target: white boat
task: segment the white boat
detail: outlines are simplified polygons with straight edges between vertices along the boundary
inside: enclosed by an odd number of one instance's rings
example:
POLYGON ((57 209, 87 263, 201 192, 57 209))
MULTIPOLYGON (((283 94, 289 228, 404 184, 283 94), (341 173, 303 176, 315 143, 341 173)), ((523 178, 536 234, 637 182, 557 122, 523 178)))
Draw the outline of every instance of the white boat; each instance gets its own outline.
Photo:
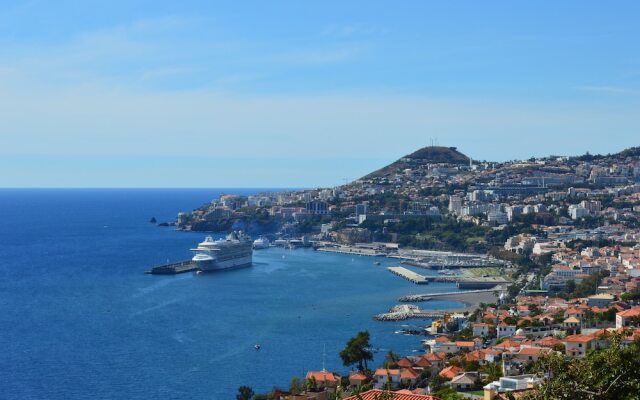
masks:
POLYGON ((240 232, 233 232, 224 239, 214 240, 211 236, 207 236, 204 241, 198 244, 197 248, 191 250, 195 253, 192 259, 196 264, 199 270, 204 271, 211 271, 225 269, 246 267, 252 265, 252 244, 251 239, 240 232))
POLYGON ((269 248, 270 244, 269 240, 268 239, 261 236, 253 242, 253 249, 264 249, 269 248))

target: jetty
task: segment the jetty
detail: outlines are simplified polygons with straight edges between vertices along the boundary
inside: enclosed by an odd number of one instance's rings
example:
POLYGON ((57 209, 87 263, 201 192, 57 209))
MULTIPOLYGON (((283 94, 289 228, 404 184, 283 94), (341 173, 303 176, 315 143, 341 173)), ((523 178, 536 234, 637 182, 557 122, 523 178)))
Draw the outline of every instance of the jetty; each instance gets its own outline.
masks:
POLYGON ((148 274, 166 275, 170 275, 184 273, 198 270, 196 263, 190 260, 189 260, 179 262, 166 264, 154 267, 151 270, 144 272, 148 274))
POLYGON ((499 292, 504 291, 504 287, 497 287, 490 289, 468 290, 465 291, 446 292, 423 294, 409 295, 400 297, 398 301, 405 302, 417 302, 428 301, 438 297, 442 297, 455 296, 465 295, 477 293, 486 293, 499 292))
POLYGON ((397 305, 393 307, 386 313, 376 315, 373 319, 380 321, 398 321, 412 318, 429 319, 439 319, 444 317, 445 312, 436 310, 432 311, 421 310, 418 306, 404 304, 402 305, 397 305))
POLYGON ((428 284, 429 282, 426 276, 421 275, 414 272, 406 268, 402 267, 388 267, 387 270, 394 274, 399 276, 413 283, 418 284, 428 284))
POLYGON ((463 289, 491 289, 499 285, 506 284, 510 282, 502 277, 469 277, 462 275, 427 276, 419 274, 404 267, 393 266, 395 267, 388 267, 387 270, 394 274, 410 281, 416 284, 427 284, 430 282, 455 283, 458 288, 463 289))
POLYGON ((345 254, 364 256, 381 257, 386 256, 386 254, 373 249, 359 248, 346 246, 334 247, 330 247, 320 247, 316 248, 317 251, 326 252, 345 254))

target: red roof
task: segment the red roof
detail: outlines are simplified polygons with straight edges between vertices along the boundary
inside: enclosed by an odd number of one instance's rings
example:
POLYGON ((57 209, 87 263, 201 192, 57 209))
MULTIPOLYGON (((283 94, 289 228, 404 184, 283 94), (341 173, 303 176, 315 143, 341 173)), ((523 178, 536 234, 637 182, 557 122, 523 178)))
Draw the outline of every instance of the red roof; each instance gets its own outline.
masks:
POLYGON ((414 370, 410 368, 406 368, 401 371, 400 378, 403 379, 413 379, 419 376, 419 374, 414 370))
POLYGON ((584 335, 579 334, 575 335, 572 335, 565 337, 563 341, 566 342, 587 343, 595 339, 593 338, 595 337, 584 335))
POLYGON ((636 307, 636 308, 629 309, 624 311, 618 312, 617 315, 623 317, 631 317, 640 316, 640 307, 636 307))
MULTIPOLYGON (((392 400, 440 400, 439 398, 429 395, 424 395, 410 394, 405 391, 399 392, 390 392, 392 395, 392 400)), ((379 389, 373 389, 354 396, 348 397, 342 400, 377 400, 384 391, 379 389)))
POLYGON ((441 361, 444 359, 435 353, 429 353, 425 355, 424 358, 431 362, 436 361, 441 361))
POLYGON ((329 372, 318 372, 310 371, 308 372, 307 373, 306 378, 309 379, 313 377, 317 381, 337 381, 336 377, 333 373, 329 372))
POLYGON ((358 372, 351 374, 349 377, 350 380, 366 380, 367 378, 367 376, 359 372, 358 372))
POLYGON ((457 375, 465 370, 461 368, 456 366, 449 366, 440 371, 439 376, 447 379, 451 379, 457 375))
POLYGON ((401 367, 410 367, 413 365, 412 361, 407 358, 403 358, 399 360, 397 364, 401 367))

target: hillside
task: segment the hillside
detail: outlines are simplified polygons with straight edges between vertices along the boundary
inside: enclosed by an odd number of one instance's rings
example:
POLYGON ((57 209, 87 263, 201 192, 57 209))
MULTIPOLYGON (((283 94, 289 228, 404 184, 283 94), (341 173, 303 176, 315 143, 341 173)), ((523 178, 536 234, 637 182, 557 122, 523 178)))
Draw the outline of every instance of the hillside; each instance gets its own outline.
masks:
POLYGON ((465 155, 461 153, 454 147, 428 146, 420 149, 382 168, 367 175, 363 178, 370 178, 382 176, 398 172, 408 168, 414 168, 417 166, 427 164, 469 164, 469 158, 465 155))

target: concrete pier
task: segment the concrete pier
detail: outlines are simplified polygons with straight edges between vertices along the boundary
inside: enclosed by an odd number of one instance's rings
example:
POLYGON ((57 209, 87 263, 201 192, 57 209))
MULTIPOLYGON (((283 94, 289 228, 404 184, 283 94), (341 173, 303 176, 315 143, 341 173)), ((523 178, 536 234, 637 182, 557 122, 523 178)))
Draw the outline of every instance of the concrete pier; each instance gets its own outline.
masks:
POLYGON ((196 263, 190 260, 167 264, 154 267, 149 271, 144 273, 150 274, 169 275, 183 273, 192 271, 196 271, 198 269, 196 263))
POLYGON ((337 253, 343 254, 358 255, 365 256, 382 257, 386 255, 386 254, 370 249, 357 248, 353 247, 342 246, 340 247, 321 247, 317 248, 317 251, 337 253))
POLYGON ((412 282, 416 284, 428 284, 429 280, 424 276, 416 273, 410 270, 403 267, 388 267, 387 270, 394 274, 399 276, 412 282))

